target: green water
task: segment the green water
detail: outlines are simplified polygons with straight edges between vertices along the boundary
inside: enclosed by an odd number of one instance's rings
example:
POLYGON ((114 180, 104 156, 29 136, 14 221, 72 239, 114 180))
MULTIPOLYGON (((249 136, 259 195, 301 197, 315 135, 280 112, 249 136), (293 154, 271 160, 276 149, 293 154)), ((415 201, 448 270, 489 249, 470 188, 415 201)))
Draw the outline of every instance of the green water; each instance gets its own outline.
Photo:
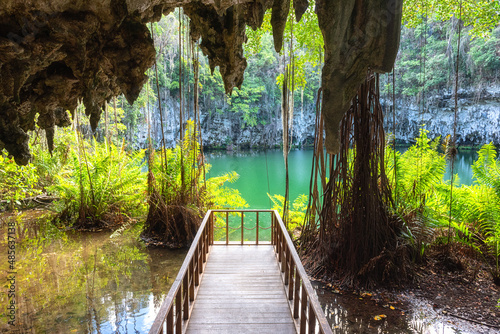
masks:
MULTIPOLYGON (((285 195, 285 168, 283 155, 281 150, 266 151, 218 152, 207 153, 207 158, 212 167, 208 174, 209 177, 217 176, 230 171, 235 171, 241 176, 237 181, 229 186, 238 190, 252 209, 270 209, 272 205, 267 193, 285 195)), ((300 194, 308 194, 310 180, 312 160, 312 150, 292 150, 289 155, 289 180, 290 202, 294 200, 300 194)), ((458 174, 461 184, 469 185, 473 183, 471 165, 477 157, 476 151, 460 151, 456 158, 455 167, 455 174, 458 174)), ((444 175, 445 180, 450 178, 449 167, 444 175)), ((406 151, 402 147, 401 152, 406 151)))
POLYGON ((16 223, 20 231, 28 231, 30 235, 17 236, 15 267, 16 316, 14 325, 8 323, 7 312, 8 299, 6 286, 8 271, 6 254, 6 227, 2 225, 2 217, 0 217, 0 307, 0 333, 52 333, 56 334, 81 333, 147 333, 153 322, 160 306, 175 278, 183 262, 187 250, 148 249, 137 237, 140 231, 136 228, 113 237, 110 232, 91 233, 44 231, 32 232, 40 229, 24 217, 16 223))

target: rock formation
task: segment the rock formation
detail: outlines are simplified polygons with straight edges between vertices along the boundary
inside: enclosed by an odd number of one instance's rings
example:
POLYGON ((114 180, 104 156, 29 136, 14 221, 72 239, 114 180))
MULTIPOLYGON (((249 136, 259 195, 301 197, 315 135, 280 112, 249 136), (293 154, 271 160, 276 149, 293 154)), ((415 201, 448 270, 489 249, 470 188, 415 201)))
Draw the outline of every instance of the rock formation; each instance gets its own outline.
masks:
MULTIPOLYGON (((191 21, 191 36, 195 39, 201 38, 201 48, 208 57, 212 69, 219 65, 227 93, 241 85, 246 64, 242 46, 246 39, 244 28, 248 25, 256 30, 262 23, 264 12, 272 7, 272 24, 276 50, 281 49, 286 18, 290 8, 290 0, 111 0, 3 0, 0 10, 0 149, 6 148, 19 164, 26 164, 30 158, 27 132, 35 129, 35 124, 46 130, 50 149, 55 127, 70 125, 71 117, 67 111, 73 112, 81 99, 84 103, 93 129, 97 126, 105 102, 122 92, 131 104, 137 97, 146 78, 145 71, 154 64, 155 52, 147 23, 159 20, 164 15, 181 6, 191 21)), ((323 72, 323 111, 325 115, 327 134, 327 149, 336 151, 338 122, 369 68, 375 71, 390 71, 398 48, 402 0, 318 0, 316 10, 325 41, 325 66, 323 72)), ((300 18, 307 7, 307 0, 294 1, 296 18, 300 18)))

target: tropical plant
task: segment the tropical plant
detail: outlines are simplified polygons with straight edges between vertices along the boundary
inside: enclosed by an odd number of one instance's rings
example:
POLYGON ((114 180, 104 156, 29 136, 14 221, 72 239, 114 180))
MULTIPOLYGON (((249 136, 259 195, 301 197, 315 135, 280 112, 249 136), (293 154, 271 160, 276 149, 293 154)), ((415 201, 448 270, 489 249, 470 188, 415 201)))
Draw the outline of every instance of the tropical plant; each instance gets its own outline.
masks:
POLYGON ((43 190, 57 182, 57 176, 64 168, 68 162, 71 149, 76 145, 75 137, 73 131, 67 128, 58 128, 54 138, 54 147, 51 153, 47 152, 45 145, 40 144, 31 146, 32 158, 32 163, 35 167, 38 178, 37 186, 43 190))
POLYGON ((8 201, 11 209, 13 209, 15 205, 21 205, 21 200, 27 197, 33 196, 40 193, 40 190, 36 187, 38 180, 38 176, 36 172, 36 167, 31 163, 25 166, 20 166, 16 164, 13 158, 10 158, 0 151, 0 196, 4 201, 8 201))
POLYGON ((486 187, 482 192, 482 200, 477 202, 481 204, 481 214, 478 226, 481 232, 484 237, 484 241, 488 247, 489 253, 495 258, 495 266, 493 275, 500 284, 500 269, 499 265, 500 251, 500 163, 497 159, 497 154, 493 143, 485 144, 479 151, 477 161, 473 164, 472 168, 475 178, 480 186, 486 187))
POLYGON ((55 205, 60 215, 59 218, 62 222, 71 224, 75 227, 84 229, 107 228, 114 228, 129 220, 129 216, 140 215, 144 210, 146 183, 145 174, 141 170, 143 166, 144 151, 138 151, 134 153, 129 153, 124 150, 124 143, 119 147, 106 142, 102 144, 95 142, 91 143, 78 138, 78 149, 71 148, 68 167, 62 171, 58 178, 58 184, 51 189, 58 194, 60 198, 55 205))
MULTIPOLYGON (((416 139, 416 144, 412 146, 403 154, 393 151, 388 147, 388 154, 387 161, 389 180, 396 195, 397 212, 404 219, 407 229, 402 233, 414 248, 419 256, 423 256, 426 248, 439 235, 449 235, 448 240, 457 242, 468 247, 475 252, 494 259, 494 264, 491 268, 491 272, 496 281, 500 278, 499 260, 500 256, 500 164, 497 159, 496 149, 491 143, 483 146, 478 153, 478 159, 474 163, 472 167, 476 185, 460 185, 459 178, 455 177, 453 189, 453 200, 450 199, 450 181, 444 181, 445 154, 438 152, 438 138, 432 141, 427 137, 427 131, 421 130, 420 137, 416 139), (396 164, 396 174, 394 170, 394 160, 396 164)), ((448 151, 447 147, 443 147, 444 152, 448 151)))
MULTIPOLYGON (((291 231, 301 228, 304 223, 307 211, 308 200, 308 196, 304 194, 300 194, 293 202, 291 208, 286 212, 288 213, 287 228, 291 231)), ((273 204, 272 209, 278 211, 283 218, 283 211, 285 198, 281 195, 277 194, 273 195, 268 194, 268 196, 271 200, 273 204)))
POLYGON ((386 147, 386 159, 387 173, 395 204, 394 210, 404 221, 402 235, 407 241, 413 250, 413 259, 418 260, 423 257, 426 249, 434 241, 435 230, 438 226, 438 216, 436 212, 434 204, 440 200, 439 191, 442 185, 446 164, 445 155, 438 152, 439 137, 432 140, 427 136, 428 131, 422 128, 419 136, 415 140, 415 144, 410 147, 402 154, 389 146, 386 147))
POLYGON ((427 136, 428 130, 421 128, 419 137, 416 138, 416 143, 410 147, 407 151, 402 154, 395 152, 388 146, 386 160, 388 168, 387 173, 395 196, 407 210, 415 210, 424 208, 427 200, 436 194, 437 187, 441 182, 444 176, 446 165, 445 155, 438 152, 439 138, 432 140, 427 136), (394 174, 397 180, 397 189, 395 179, 394 174), (393 158, 395 153, 396 159, 393 158), (393 164, 396 160, 396 165, 393 164))
POLYGON ((441 21, 449 20, 454 17, 462 20, 465 26, 471 26, 470 35, 482 37, 488 36, 492 29, 500 23, 500 17, 498 14, 500 10, 500 3, 495 0, 473 1, 463 0, 405 0, 403 10, 403 20, 409 27, 414 27, 429 19, 441 21))
POLYGON ((189 245, 197 231, 203 213, 209 208, 224 208, 245 207, 247 204, 236 189, 229 189, 222 186, 226 182, 234 182, 239 176, 234 172, 217 177, 205 180, 205 173, 210 166, 204 164, 200 151, 199 138, 193 121, 189 120, 182 140, 174 149, 163 149, 157 153, 152 154, 149 161, 150 169, 148 176, 149 210, 142 237, 150 243, 167 246, 171 248, 183 247, 189 245))

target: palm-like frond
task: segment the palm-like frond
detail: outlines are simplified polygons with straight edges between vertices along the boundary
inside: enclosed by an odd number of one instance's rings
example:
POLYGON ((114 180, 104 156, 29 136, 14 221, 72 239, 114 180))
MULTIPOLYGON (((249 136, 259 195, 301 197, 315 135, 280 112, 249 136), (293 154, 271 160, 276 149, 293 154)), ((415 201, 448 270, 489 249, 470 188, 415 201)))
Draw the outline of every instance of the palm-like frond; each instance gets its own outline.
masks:
POLYGON ((87 147, 87 160, 80 159, 78 154, 73 148, 71 151, 69 168, 64 169, 58 179, 58 184, 52 188, 58 192, 61 199, 57 205, 59 211, 65 213, 65 217, 74 221, 78 220, 84 226, 86 220, 91 219, 90 226, 97 221, 102 220, 105 215, 112 212, 120 212, 130 214, 138 214, 145 201, 145 175, 142 171, 144 150, 130 154, 125 152, 122 147, 118 147, 112 144, 95 144, 87 147))

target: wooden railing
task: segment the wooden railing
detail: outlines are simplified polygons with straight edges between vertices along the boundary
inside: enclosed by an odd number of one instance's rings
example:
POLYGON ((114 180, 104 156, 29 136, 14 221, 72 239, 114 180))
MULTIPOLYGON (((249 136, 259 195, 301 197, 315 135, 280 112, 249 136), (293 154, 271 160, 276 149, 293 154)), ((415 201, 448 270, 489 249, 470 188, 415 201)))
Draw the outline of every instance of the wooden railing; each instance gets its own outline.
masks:
POLYGON ((152 326, 149 332, 151 334, 176 333, 179 334, 185 332, 185 326, 190 316, 192 306, 199 288, 201 278, 210 249, 210 245, 213 244, 213 222, 211 222, 210 210, 205 217, 197 233, 175 280, 166 298, 163 302, 152 326))
MULTIPOLYGON (((219 210, 210 210, 211 220, 213 224, 215 222, 214 215, 223 214, 220 218, 224 220, 223 225, 218 229, 224 229, 225 237, 223 241, 215 241, 215 244, 255 244, 264 243, 271 244, 274 237, 273 232, 274 234, 275 214, 276 216, 275 210, 248 210, 250 209, 242 210, 219 210), (235 227, 230 226, 229 214, 236 214, 240 216, 240 225, 235 227), (264 213, 270 213, 270 226, 260 226, 261 218, 264 213), (271 235, 268 242, 262 241, 262 236, 259 234, 266 230, 271 230, 271 235), (250 214, 255 214, 255 219, 250 225, 251 227, 245 226, 245 218, 248 218, 250 214), (255 230, 255 240, 250 239, 245 231, 252 231, 255 230), (239 236, 241 240, 234 241, 230 241, 230 236, 239 236), (235 232, 240 229, 239 233, 230 233, 231 229, 235 232)), ((214 233, 217 228, 218 227, 214 227, 214 233)))
POLYGON ((229 213, 238 213, 241 217, 241 226, 232 229, 241 229, 241 239, 239 244, 259 244, 259 232, 265 229, 271 229, 271 240, 281 272, 281 276, 284 284, 292 315, 295 321, 298 333, 303 334, 321 333, 330 334, 332 331, 320 306, 315 292, 309 280, 287 230, 277 210, 209 210, 206 215, 201 225, 175 281, 161 307, 149 333, 154 334, 172 333, 181 334, 185 332, 185 327, 190 316, 192 305, 195 299, 208 255, 211 247, 218 244, 229 244, 229 232, 230 228, 229 213), (225 243, 214 243, 214 216, 217 212, 225 214, 225 243), (255 226, 249 229, 256 229, 255 240, 245 240, 245 227, 244 220, 248 213, 256 213, 255 226), (267 227, 259 226, 259 213, 271 213, 271 225, 267 227))
POLYGON ((285 226, 281 218, 276 210, 274 210, 273 237, 272 243, 274 247, 281 270, 282 278, 291 309, 293 317, 298 324, 298 332, 301 334, 310 333, 308 334, 317 333, 330 334, 332 331, 321 308, 315 292, 309 280, 306 272, 296 251, 295 247, 285 226))

